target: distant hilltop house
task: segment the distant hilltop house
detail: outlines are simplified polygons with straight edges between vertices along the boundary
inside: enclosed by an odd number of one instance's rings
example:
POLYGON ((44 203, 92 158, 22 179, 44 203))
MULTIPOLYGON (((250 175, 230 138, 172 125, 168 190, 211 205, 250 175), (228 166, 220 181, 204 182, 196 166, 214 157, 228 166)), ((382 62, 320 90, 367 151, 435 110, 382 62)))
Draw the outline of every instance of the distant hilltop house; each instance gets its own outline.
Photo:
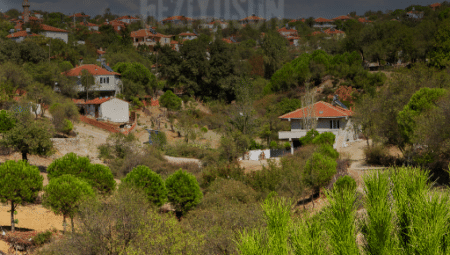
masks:
POLYGON ((254 14, 252 15, 247 17, 240 20, 239 21, 240 24, 242 25, 253 24, 257 24, 266 21, 266 19, 259 17, 254 14))
POLYGON ((98 31, 99 29, 99 25, 97 24, 92 23, 85 21, 78 23, 82 26, 84 26, 88 28, 89 30, 94 31, 98 31))
POLYGON ((422 19, 424 15, 424 12, 423 11, 419 11, 415 10, 414 6, 411 11, 407 12, 407 14, 406 14, 409 18, 418 19, 422 19))
POLYGON ((337 25, 334 24, 334 20, 324 18, 320 17, 316 19, 315 18, 313 27, 316 28, 333 28, 337 25))
POLYGON ((111 25, 115 31, 115 32, 119 32, 118 33, 125 28, 126 25, 127 24, 119 20, 116 20, 108 21, 108 19, 102 24, 106 26, 109 25, 111 25))
POLYGON ((178 36, 183 40, 193 40, 197 38, 197 34, 187 31, 188 32, 180 33, 178 36))
POLYGON ((129 16, 121 16, 123 17, 116 18, 115 21, 119 21, 126 24, 129 24, 140 21, 140 19, 135 17, 129 16))
POLYGON ((120 123, 124 123, 129 122, 129 103, 121 99, 113 97, 100 97, 90 100, 86 101, 81 99, 73 99, 73 101, 80 109, 81 115, 88 115, 100 120, 107 120, 113 122, 120 123))
POLYGON ((299 42, 300 37, 298 37, 298 33, 297 30, 291 28, 290 29, 286 23, 286 27, 284 27, 280 29, 277 30, 279 34, 285 38, 289 41, 289 45, 294 46, 299 46, 298 40, 299 42))
POLYGON ((441 3, 433 3, 435 4, 431 4, 430 7, 430 9, 431 7, 434 12, 436 9, 441 7, 441 3))
POLYGON ((25 38, 30 37, 39 36, 38 34, 32 33, 31 33, 29 28, 25 30, 27 31, 22 31, 14 32, 14 29, 11 30, 9 35, 6 37, 16 42, 22 42, 25 38))
POLYGON ((346 21, 352 19, 352 18, 347 15, 343 15, 336 17, 331 20, 338 21, 336 20, 346 21))
POLYGON ((299 139, 305 136, 309 129, 303 126, 303 122, 305 118, 312 118, 316 120, 317 124, 315 130, 320 133, 329 132, 333 133, 336 137, 336 141, 334 147, 342 145, 343 142, 355 139, 355 133, 352 126, 351 118, 353 114, 353 110, 350 110, 337 99, 336 95, 331 104, 326 102, 320 101, 310 106, 298 109, 294 111, 281 116, 278 118, 284 121, 289 121, 291 124, 291 131, 283 131, 279 132, 279 140, 288 140, 291 144, 291 153, 294 153, 294 148, 300 146, 299 139))
POLYGON ((130 35, 133 40, 133 45, 136 47, 140 46, 138 45, 143 45, 147 46, 153 50, 153 47, 156 46, 157 42, 159 42, 162 46, 171 44, 171 35, 164 35, 160 33, 157 32, 151 28, 149 29, 143 29, 131 32, 131 35, 130 35))
MULTIPOLYGON (((44 24, 40 24, 40 28, 41 32, 39 34, 49 38, 62 40, 66 43, 68 43, 68 31, 66 30, 54 27, 44 24)), ((18 23, 18 25, 16 25, 15 30, 11 30, 9 35, 7 37, 18 42, 25 40, 23 39, 30 36, 34 36, 38 35, 36 34, 31 33, 29 29, 24 31, 23 29, 22 31, 22 23, 18 23), (14 31, 17 30, 17 32, 14 31)))
POLYGON ((165 25, 170 23, 175 25, 184 24, 191 24, 194 20, 195 19, 183 16, 174 16, 166 18, 162 20, 161 19, 161 24, 165 25))
POLYGON ((64 75, 68 77, 74 77, 78 78, 77 83, 76 90, 80 93, 86 93, 85 86, 84 84, 81 84, 81 79, 82 71, 84 70, 88 71, 92 75, 93 75, 95 80, 95 84, 91 84, 92 88, 89 91, 102 93, 102 95, 111 96, 115 96, 121 92, 123 85, 122 81, 120 79, 120 74, 113 71, 108 65, 103 65, 103 68, 97 65, 91 64, 87 64, 85 65, 81 65, 62 73, 64 75))
POLYGON ((362 18, 358 18, 358 22, 365 24, 372 23, 374 23, 366 17, 360 17, 362 18))

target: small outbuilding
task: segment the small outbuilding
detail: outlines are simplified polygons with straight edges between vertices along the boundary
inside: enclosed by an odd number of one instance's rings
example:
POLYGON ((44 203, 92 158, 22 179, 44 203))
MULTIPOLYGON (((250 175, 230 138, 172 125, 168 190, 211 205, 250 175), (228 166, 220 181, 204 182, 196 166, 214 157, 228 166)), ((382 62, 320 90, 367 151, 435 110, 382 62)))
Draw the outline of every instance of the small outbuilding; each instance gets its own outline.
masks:
POLYGON ((129 122, 129 103, 121 99, 112 97, 106 97, 104 98, 97 98, 81 103, 76 101, 76 104, 82 107, 85 115, 90 115, 98 119, 107 120, 113 122, 120 123, 129 122))

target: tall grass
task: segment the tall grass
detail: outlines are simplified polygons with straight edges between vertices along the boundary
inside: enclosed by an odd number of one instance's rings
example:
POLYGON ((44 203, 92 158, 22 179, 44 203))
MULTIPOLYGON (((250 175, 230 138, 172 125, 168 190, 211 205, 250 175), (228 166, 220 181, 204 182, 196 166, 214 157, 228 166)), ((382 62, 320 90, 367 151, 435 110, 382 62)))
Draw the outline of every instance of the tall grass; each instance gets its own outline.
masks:
POLYGON ((291 230, 290 237, 292 250, 294 254, 326 255, 330 253, 327 249, 327 241, 323 225, 319 217, 306 217, 308 220, 302 219, 296 224, 294 224, 291 230))
POLYGON ((336 188, 326 193, 330 206, 325 210, 326 220, 326 230, 330 238, 331 245, 335 254, 343 255, 344 254, 359 254, 359 250, 356 241, 356 228, 355 224, 356 200, 356 195, 355 191, 348 189, 338 189, 336 188))
POLYGON ((291 202, 284 198, 279 198, 275 197, 275 193, 271 193, 262 205, 264 212, 267 225, 267 229, 261 230, 241 231, 238 235, 237 247, 240 254, 244 255, 257 254, 276 254, 283 255, 291 254, 289 245, 288 244, 289 231, 291 226, 291 210, 290 208, 291 202))
POLYGON ((417 194, 411 199, 414 205, 410 207, 409 216, 411 224, 409 231, 409 254, 427 254, 431 255, 444 254, 450 254, 448 237, 450 214, 450 200, 448 194, 443 195, 435 192, 431 192, 427 194, 421 193, 417 194))
POLYGON ((364 249, 367 254, 379 255, 388 254, 398 254, 397 246, 398 242, 395 233, 395 215, 394 210, 392 207, 392 198, 390 194, 390 182, 388 172, 382 172, 377 172, 364 176, 365 190, 366 197, 365 208, 368 216, 362 221, 362 230, 365 240, 364 249))
POLYGON ((392 193, 394 201, 394 206, 396 213, 397 222, 396 223, 398 227, 398 233, 397 233, 401 246, 405 251, 409 249, 410 235, 411 221, 410 212, 415 206, 414 202, 412 198, 420 194, 428 193, 430 186, 427 181, 428 180, 429 172, 416 168, 402 167, 400 168, 395 168, 391 170, 391 180, 393 184, 392 193))

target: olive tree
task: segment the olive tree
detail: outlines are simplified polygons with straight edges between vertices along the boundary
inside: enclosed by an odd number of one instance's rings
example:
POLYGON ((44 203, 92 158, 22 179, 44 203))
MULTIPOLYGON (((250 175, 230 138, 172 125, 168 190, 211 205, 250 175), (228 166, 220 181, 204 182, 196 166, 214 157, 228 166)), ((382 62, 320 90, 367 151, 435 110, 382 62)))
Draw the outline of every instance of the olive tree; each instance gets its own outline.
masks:
POLYGON ((40 174, 39 169, 35 166, 29 165, 27 161, 17 161, 9 160, 0 166, 0 201, 5 202, 9 201, 11 204, 11 231, 15 232, 15 223, 14 216, 16 208, 18 205, 24 202, 34 202, 38 195, 38 192, 42 190, 43 186, 43 178, 40 174))
POLYGON ((80 202, 84 199, 90 197, 94 198, 95 194, 92 188, 87 182, 72 175, 66 174, 50 180, 48 185, 44 189, 45 192, 43 198, 43 202, 44 206, 49 207, 56 214, 62 214, 63 218, 64 234, 66 230, 66 218, 70 216, 72 228, 72 232, 74 232, 74 224, 73 219, 78 208, 80 202))
POLYGON ((141 165, 136 167, 122 180, 122 184, 127 185, 125 184, 131 185, 135 187, 143 189, 143 190, 147 196, 148 201, 158 206, 162 206, 167 200, 167 191, 163 180, 160 175, 159 175, 146 166, 141 165))

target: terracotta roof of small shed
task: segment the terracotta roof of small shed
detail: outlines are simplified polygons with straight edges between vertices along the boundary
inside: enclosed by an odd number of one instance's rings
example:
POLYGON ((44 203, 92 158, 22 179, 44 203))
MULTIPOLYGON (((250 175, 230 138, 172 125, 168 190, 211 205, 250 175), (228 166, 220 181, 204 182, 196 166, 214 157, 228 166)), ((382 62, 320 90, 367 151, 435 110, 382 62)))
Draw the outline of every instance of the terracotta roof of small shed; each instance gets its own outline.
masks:
POLYGON ((54 27, 44 24, 40 24, 40 28, 45 31, 55 32, 68 33, 68 31, 66 30, 54 27))
POLYGON ((333 18, 333 20, 347 20, 352 19, 352 18, 346 15, 343 15, 333 18))
MULTIPOLYGON (((338 106, 334 106, 329 103, 321 101, 318 101, 320 102, 316 102, 313 106, 314 110, 314 117, 321 118, 322 118, 345 117, 353 115, 353 111, 344 109, 338 106)), ((305 106, 305 108, 301 108, 294 111, 286 114, 279 117, 281 119, 301 119, 304 117, 303 113, 306 108, 305 106)))

